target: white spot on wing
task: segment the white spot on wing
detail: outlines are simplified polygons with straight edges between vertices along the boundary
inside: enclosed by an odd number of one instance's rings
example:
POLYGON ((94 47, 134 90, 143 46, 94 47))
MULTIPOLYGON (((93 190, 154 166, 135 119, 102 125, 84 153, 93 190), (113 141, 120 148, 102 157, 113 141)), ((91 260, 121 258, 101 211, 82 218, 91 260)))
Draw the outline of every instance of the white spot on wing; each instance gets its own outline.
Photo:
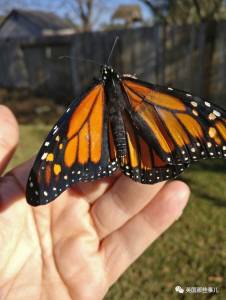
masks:
POLYGON ((191 101, 191 105, 194 107, 197 107, 198 106, 197 102, 193 101, 191 101))
POLYGON ((59 128, 57 126, 53 132, 53 135, 55 135, 55 134, 58 130, 59 128))
POLYGON ((209 102, 205 101, 204 103, 207 107, 211 107, 211 104, 209 102))
POLYGON ((213 113, 218 117, 222 116, 221 115, 221 113, 215 110, 213 110, 213 113))
POLYGON ((41 160, 45 160, 48 155, 48 153, 46 152, 42 155, 41 160))

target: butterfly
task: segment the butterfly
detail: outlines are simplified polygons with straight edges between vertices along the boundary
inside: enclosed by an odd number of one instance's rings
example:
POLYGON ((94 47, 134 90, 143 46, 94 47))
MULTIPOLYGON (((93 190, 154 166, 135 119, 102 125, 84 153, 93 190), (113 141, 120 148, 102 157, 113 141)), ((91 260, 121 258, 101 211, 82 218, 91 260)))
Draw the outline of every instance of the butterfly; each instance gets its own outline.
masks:
POLYGON ((26 196, 28 203, 34 206, 50 203, 65 190, 74 184, 80 182, 88 182, 112 175, 119 170, 135 181, 146 184, 151 184, 175 178, 188 167, 191 162, 209 158, 226 158, 226 111, 219 107, 207 101, 180 90, 144 82, 130 75, 120 75, 110 65, 102 65, 100 79, 95 82, 82 94, 80 98, 72 102, 66 111, 49 133, 38 154, 30 173, 27 185, 26 196))

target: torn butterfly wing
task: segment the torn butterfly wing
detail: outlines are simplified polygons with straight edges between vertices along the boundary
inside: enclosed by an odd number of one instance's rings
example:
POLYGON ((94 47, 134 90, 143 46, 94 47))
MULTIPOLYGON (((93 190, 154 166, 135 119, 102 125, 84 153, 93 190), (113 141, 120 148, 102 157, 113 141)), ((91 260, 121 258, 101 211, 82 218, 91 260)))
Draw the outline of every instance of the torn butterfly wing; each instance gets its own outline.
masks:
POLYGON ((149 84, 135 79, 124 77, 121 84, 125 98, 131 108, 128 112, 133 123, 147 144, 153 147, 155 151, 161 159, 171 165, 184 165, 200 159, 211 158, 226 158, 226 112, 222 109, 211 103, 206 101, 182 91, 149 84))
POLYGON ((189 165, 186 163, 179 165, 171 165, 162 159, 160 157, 154 148, 154 147, 147 143, 140 132, 134 125, 133 121, 127 113, 124 114, 124 123, 126 131, 127 143, 127 154, 120 162, 120 166, 124 174, 134 180, 146 184, 152 184, 174 178, 184 171, 184 169, 189 165))

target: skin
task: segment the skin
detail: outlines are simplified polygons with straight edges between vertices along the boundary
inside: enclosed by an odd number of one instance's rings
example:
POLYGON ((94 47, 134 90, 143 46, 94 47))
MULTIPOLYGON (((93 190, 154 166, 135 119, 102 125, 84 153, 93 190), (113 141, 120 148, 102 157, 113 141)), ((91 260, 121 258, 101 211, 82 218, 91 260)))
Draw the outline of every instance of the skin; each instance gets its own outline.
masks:
MULTIPOLYGON (((48 205, 34 208, 27 204, 25 198, 25 186, 32 161, 28 161, 2 176, 0 182, 0 299, 14 300, 59 299, 99 300, 103 298, 110 287, 122 274, 143 252, 152 243, 180 217, 189 197, 189 188, 183 183, 179 181, 174 181, 170 183, 160 183, 153 185, 144 185, 136 183, 122 175, 118 174, 114 177, 91 183, 85 183, 77 185, 59 196, 57 200, 48 205)), ((0 171, 3 172, 13 154, 19 139, 17 122, 12 113, 5 106, 0 106, 0 171)))

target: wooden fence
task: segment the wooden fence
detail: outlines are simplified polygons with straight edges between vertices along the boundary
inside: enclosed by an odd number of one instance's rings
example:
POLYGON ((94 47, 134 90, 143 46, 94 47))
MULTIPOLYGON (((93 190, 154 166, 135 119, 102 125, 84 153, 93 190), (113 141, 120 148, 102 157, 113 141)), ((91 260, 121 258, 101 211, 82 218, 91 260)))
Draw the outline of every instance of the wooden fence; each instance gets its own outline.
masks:
POLYGON ((69 101, 80 93, 85 86, 91 82, 94 77, 98 77, 100 66, 87 61, 81 61, 82 58, 92 59, 101 65, 105 62, 114 39, 117 35, 121 38, 112 58, 112 64, 119 72, 136 74, 142 79, 155 83, 173 86, 207 98, 226 107, 226 22, 219 23, 204 23, 199 26, 191 25, 176 27, 165 27, 161 25, 149 27, 116 31, 87 33, 62 37, 45 37, 33 40, 26 40, 18 42, 10 41, 0 41, 0 86, 11 88, 28 88, 39 94, 52 97, 63 103, 69 101), (70 56, 72 59, 58 59, 62 56, 70 56))

